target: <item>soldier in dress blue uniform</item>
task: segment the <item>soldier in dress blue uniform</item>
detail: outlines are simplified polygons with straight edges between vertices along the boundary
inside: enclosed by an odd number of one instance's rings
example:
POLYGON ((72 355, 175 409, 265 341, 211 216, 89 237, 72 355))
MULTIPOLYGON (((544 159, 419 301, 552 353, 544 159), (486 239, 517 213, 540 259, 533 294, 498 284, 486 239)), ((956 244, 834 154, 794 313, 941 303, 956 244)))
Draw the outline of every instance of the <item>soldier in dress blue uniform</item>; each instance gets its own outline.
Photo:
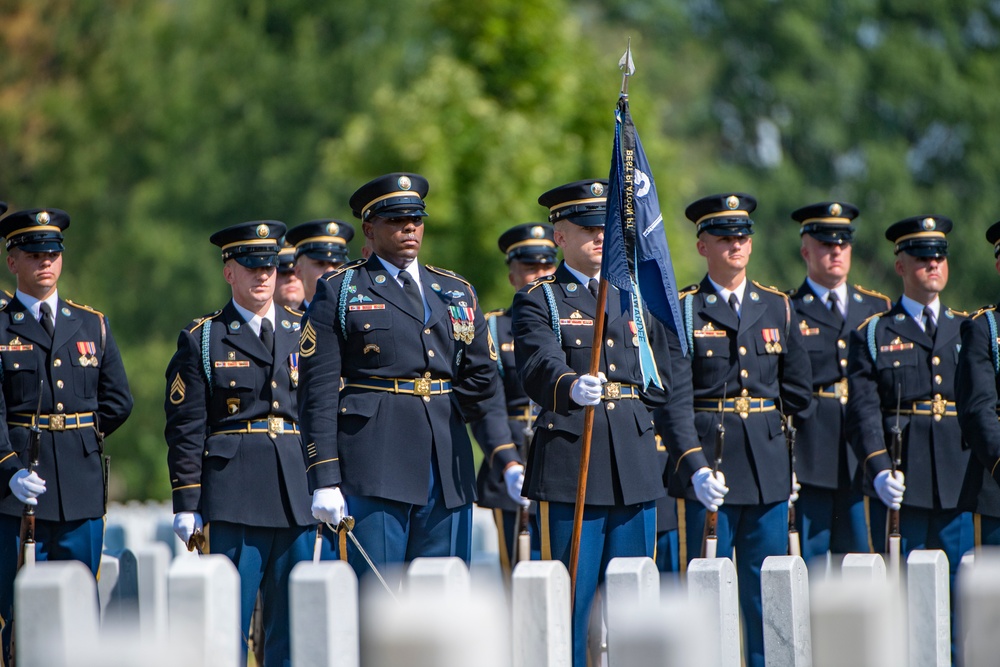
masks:
MULTIPOLYGON (((995 304, 981 309, 961 325, 961 344, 955 381, 956 405, 963 438, 972 451, 961 505, 973 513, 973 534, 975 547, 985 545, 1000 546, 1000 488, 997 471, 1000 460, 1000 377, 1000 321, 995 304)), ((993 246, 997 269, 1000 273, 1000 221, 990 226, 986 233, 986 239, 993 246)))
POLYGON ((304 291, 302 281, 295 272, 295 248, 286 241, 282 245, 278 255, 277 273, 274 300, 277 307, 282 308, 286 306, 295 310, 303 310, 304 291))
POLYGON ((295 273, 303 284, 304 298, 300 310, 305 311, 315 295, 317 280, 327 273, 343 265, 348 259, 347 243, 353 238, 355 231, 349 223, 333 219, 321 219, 303 223, 289 230, 285 239, 295 247, 295 273))
MULTIPOLYGON (((222 309, 193 321, 179 335, 177 349, 166 370, 166 437, 172 489, 175 533, 191 548, 200 544, 204 551, 228 556, 235 564, 241 577, 241 617, 244 652, 258 590, 262 596, 265 664, 290 665, 289 576, 294 564, 312 558, 316 523, 312 518, 297 417, 299 312, 287 307, 278 308, 273 301, 279 241, 286 227, 278 221, 256 221, 231 226, 213 234, 210 241, 222 249, 223 275, 232 288, 232 298, 222 309)), ((322 548, 324 557, 333 558, 334 540, 327 535, 322 548)))
MULTIPOLYGON (((903 294, 890 311, 870 318, 850 335, 848 372, 850 399, 847 406, 846 424, 848 439, 863 464, 863 487, 865 494, 900 512, 901 549, 904 559, 913 549, 942 549, 950 561, 952 589, 961 557, 972 545, 971 516, 960 507, 960 499, 970 454, 964 447, 955 404, 955 377, 961 341, 960 328, 966 314, 943 306, 939 297, 948 280, 947 234, 953 228, 951 219, 932 215, 907 218, 890 226, 884 236, 895 245, 895 271, 903 280, 903 294), (893 474, 890 466, 891 429, 898 421, 903 437, 900 468, 893 474)), ((879 551, 886 549, 886 512, 870 507, 872 545, 879 551)))
MULTIPOLYGON (((472 424, 473 433, 478 442, 495 442, 505 448, 516 447, 518 458, 501 468, 485 457, 477 476, 478 505, 493 510, 499 536, 501 568, 509 579, 515 558, 519 525, 518 516, 525 501, 520 495, 528 444, 533 433, 532 424, 539 411, 522 387, 515 359, 511 309, 501 309, 486 314, 487 326, 498 349, 497 367, 502 386, 491 400, 494 408, 488 412, 486 417, 472 424)), ((536 279, 554 273, 557 253, 552 226, 546 223, 523 223, 507 230, 499 237, 499 247, 506 257, 510 283, 517 291, 536 279)))
POLYGON ((797 435, 794 472, 801 487, 796 505, 796 526, 801 538, 801 555, 806 561, 828 553, 863 553, 871 551, 864 497, 855 483, 859 460, 847 444, 844 429, 844 417, 848 400, 847 351, 849 335, 862 321, 891 307, 890 299, 881 294, 847 282, 851 264, 854 222, 860 212, 854 205, 840 202, 824 202, 803 207, 793 212, 791 217, 800 224, 801 254, 807 265, 807 276, 800 287, 790 292, 795 323, 800 331, 811 362, 814 399, 808 408, 796 416, 797 435))
POLYGON ((14 576, 17 559, 20 517, 25 503, 36 504, 36 560, 79 560, 97 576, 102 549, 107 493, 107 465, 104 455, 104 437, 118 429, 130 414, 133 404, 122 359, 104 314, 61 298, 57 284, 62 270, 64 232, 71 222, 67 213, 53 208, 17 211, 0 220, 0 234, 6 238, 8 268, 18 281, 16 295, 0 311, 0 358, 7 430, 0 439, 0 469, 12 492, 0 502, 0 596, 0 614, 3 618, 4 663, 8 665, 14 576), (36 422, 41 430, 39 465, 28 475, 30 428, 36 422))
POLYGON ((523 495, 539 502, 535 520, 541 543, 541 559, 558 559, 569 566, 586 405, 595 406, 582 535, 579 547, 573 621, 573 665, 585 666, 588 619, 594 597, 610 559, 620 556, 654 556, 656 533, 655 501, 664 495, 662 476, 663 463, 656 444, 650 407, 662 406, 673 388, 671 360, 680 356, 677 336, 672 351, 667 329, 650 315, 644 320, 663 387, 643 389, 635 327, 630 308, 622 308, 620 291, 608 285, 605 328, 601 336, 601 377, 589 375, 597 312, 597 293, 601 268, 606 210, 606 180, 570 182, 540 195, 539 203, 549 209, 556 244, 562 249, 564 258, 554 274, 531 283, 515 295, 512 312, 515 356, 525 392, 541 409, 529 449, 523 495))
POLYGON ((699 439, 694 442, 667 440, 671 455, 670 493, 678 499, 678 517, 685 523, 681 531, 682 563, 699 556, 706 511, 718 511, 718 557, 730 557, 736 549, 740 604, 745 624, 744 639, 747 665, 761 667, 764 663, 760 569, 766 556, 787 554, 788 505, 792 484, 790 462, 783 432, 781 411, 794 415, 809 405, 812 389, 809 359, 786 294, 747 279, 746 270, 752 248, 754 198, 741 192, 708 196, 689 205, 684 213, 697 226, 697 251, 707 259, 708 273, 701 283, 688 287, 680 294, 693 374, 695 425, 699 439), (726 428, 724 450, 717 478, 710 467, 715 457, 716 428, 721 418, 726 428))
MULTIPOLYGON (((471 560, 472 505, 476 498, 473 453, 465 422, 478 419, 497 386, 496 354, 473 287, 458 274, 416 262, 424 231, 426 179, 416 174, 394 173, 374 179, 357 190, 349 202, 374 253, 366 260, 355 261, 322 278, 307 313, 300 342, 302 382, 301 416, 313 515, 334 525, 349 511, 356 521, 353 533, 378 567, 407 562, 422 556, 453 556, 471 560)), ((361 555, 342 538, 340 548, 360 577, 370 570, 361 555)), ((517 457, 513 447, 486 453, 501 469, 517 457)))

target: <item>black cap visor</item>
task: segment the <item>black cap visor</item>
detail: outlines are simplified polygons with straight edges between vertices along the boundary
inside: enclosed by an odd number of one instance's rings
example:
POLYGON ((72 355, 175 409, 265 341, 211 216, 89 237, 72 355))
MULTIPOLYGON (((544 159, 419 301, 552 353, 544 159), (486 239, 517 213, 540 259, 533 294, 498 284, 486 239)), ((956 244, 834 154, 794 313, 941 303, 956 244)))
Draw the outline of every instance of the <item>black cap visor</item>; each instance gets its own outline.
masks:
POLYGON ((927 240, 913 239, 902 242, 896 249, 896 254, 903 252, 912 256, 920 258, 946 258, 948 255, 948 246, 946 241, 942 241, 938 239, 932 240, 927 240))
POLYGON ((752 219, 744 218, 722 218, 706 221, 700 224, 698 228, 698 234, 703 232, 714 236, 727 237, 737 237, 750 236, 754 234, 752 219))
POLYGON ((269 267, 277 267, 278 263, 278 258, 277 253, 256 252, 254 253, 247 253, 236 255, 231 258, 244 267, 250 269, 269 267))

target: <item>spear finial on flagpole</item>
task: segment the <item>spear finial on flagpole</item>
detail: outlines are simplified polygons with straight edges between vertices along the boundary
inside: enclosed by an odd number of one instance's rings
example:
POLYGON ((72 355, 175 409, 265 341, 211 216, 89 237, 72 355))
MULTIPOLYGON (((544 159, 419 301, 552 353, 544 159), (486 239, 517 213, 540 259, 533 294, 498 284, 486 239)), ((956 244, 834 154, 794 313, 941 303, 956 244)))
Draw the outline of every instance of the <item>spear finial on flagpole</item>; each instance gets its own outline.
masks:
POLYGON ((628 78, 634 74, 635 70, 634 64, 631 53, 630 44, 630 39, 629 37, 627 49, 619 61, 618 66, 623 72, 623 79, 621 89, 621 95, 627 97, 628 78))

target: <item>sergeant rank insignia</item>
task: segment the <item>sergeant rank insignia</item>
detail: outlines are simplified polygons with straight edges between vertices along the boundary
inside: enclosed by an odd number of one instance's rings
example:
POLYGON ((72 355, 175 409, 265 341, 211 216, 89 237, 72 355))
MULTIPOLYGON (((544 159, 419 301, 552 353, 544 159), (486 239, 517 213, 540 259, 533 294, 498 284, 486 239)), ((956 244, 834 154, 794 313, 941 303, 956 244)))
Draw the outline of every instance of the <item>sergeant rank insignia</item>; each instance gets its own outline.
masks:
POLYGON ((475 333, 474 326, 474 312, 472 308, 459 306, 449 306, 449 311, 453 329, 453 338, 468 344, 472 342, 475 333))
POLYGON ((76 343, 78 350, 81 354, 79 358, 80 365, 84 367, 92 366, 96 367, 98 365, 98 361, 96 357, 96 344, 91 341, 79 341, 76 343))

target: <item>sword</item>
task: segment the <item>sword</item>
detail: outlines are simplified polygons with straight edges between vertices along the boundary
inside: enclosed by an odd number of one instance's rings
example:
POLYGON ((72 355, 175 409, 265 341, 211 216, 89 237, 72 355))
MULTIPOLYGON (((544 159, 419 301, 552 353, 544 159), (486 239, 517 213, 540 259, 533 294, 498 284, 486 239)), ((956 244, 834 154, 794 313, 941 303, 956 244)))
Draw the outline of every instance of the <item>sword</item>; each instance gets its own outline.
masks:
POLYGON ((335 532, 339 533, 340 530, 344 530, 363 557, 377 578, 394 602, 398 602, 396 597, 375 565, 352 531, 355 524, 355 518, 349 515, 344 517, 336 527, 328 523, 326 525, 335 532))

